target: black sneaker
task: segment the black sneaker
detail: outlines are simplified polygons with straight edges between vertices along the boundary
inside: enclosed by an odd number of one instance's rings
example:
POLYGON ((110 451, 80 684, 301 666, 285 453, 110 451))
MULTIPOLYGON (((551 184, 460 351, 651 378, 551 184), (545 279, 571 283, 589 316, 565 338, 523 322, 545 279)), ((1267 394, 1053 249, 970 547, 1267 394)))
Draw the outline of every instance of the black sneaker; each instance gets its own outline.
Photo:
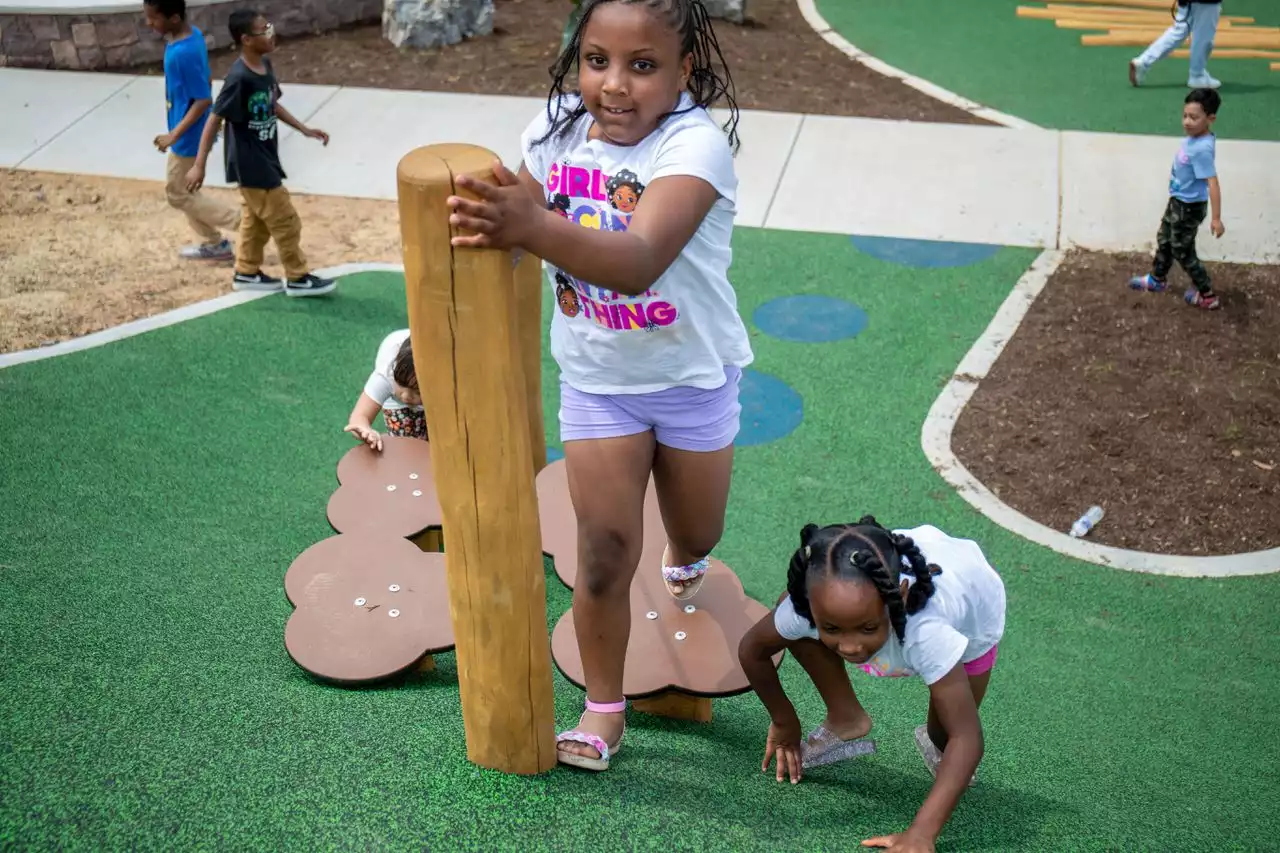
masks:
POLYGON ((293 297, 317 296, 329 293, 336 288, 336 281, 319 277, 311 273, 309 273, 298 279, 290 279, 285 286, 286 295, 293 297))
POLYGON ((282 280, 265 274, 260 271, 252 274, 235 273, 233 280, 233 289, 237 291, 247 291, 270 292, 280 291, 284 285, 282 280))

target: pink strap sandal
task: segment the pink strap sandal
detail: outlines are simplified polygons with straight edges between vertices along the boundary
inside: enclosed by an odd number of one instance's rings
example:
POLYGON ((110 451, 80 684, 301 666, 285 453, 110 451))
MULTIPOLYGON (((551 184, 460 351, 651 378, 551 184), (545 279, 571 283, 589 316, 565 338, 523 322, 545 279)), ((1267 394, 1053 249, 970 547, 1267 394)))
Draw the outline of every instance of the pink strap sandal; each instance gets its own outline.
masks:
POLYGON ((662 576, 667 585, 667 590, 672 597, 681 601, 686 601, 694 597, 700 589, 710 564, 709 557, 705 557, 688 566, 668 566, 670 556, 669 545, 663 552, 662 576), (684 588, 678 593, 671 589, 671 583, 684 583, 684 588))
MULTIPOLYGON (((585 744, 597 750, 599 757, 594 758, 570 752, 557 748, 557 758, 559 762, 571 766, 599 772, 609 769, 611 756, 619 752, 621 745, 621 734, 617 743, 611 746, 595 734, 570 729, 557 735, 557 742, 576 742, 585 744)), ((625 712, 627 705, 626 700, 613 703, 597 703, 587 699, 585 705, 587 711, 604 714, 625 712)))

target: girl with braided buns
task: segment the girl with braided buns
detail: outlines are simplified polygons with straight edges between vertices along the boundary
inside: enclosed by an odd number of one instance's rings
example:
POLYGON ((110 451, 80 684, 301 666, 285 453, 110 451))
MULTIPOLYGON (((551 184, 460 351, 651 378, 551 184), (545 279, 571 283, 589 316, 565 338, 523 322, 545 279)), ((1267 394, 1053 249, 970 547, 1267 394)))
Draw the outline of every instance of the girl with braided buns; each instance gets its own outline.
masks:
POLYGON ((888 530, 867 515, 854 524, 804 527, 788 570, 787 589, 774 610, 744 636, 738 652, 745 674, 772 717, 761 771, 776 757, 776 779, 799 783, 804 769, 875 752, 874 742, 867 739, 873 722, 855 694, 843 662, 850 662, 873 676, 920 676, 930 689, 927 723, 915 729, 915 741, 935 782, 911 826, 905 832, 866 840, 863 846, 889 848, 902 853, 933 851, 936 840, 984 755, 983 732, 978 713, 1004 631, 1006 598, 1003 582, 973 541, 951 537, 931 525, 904 530, 888 530), (797 712, 784 692, 771 658, 788 649, 813 680, 828 709, 825 721, 803 741, 797 712))

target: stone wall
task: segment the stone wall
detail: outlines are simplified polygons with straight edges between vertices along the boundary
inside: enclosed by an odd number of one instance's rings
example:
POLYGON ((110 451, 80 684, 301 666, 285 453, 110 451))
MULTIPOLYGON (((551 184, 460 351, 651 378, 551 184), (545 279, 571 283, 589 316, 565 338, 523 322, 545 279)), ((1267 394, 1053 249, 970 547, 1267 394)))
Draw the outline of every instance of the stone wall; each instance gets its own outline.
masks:
MULTIPOLYGON (((147 27, 140 2, 136 11, 88 15, 32 15, 0 14, 0 66, 81 70, 122 69, 163 60, 164 41, 147 27)), ((253 5, 271 20, 279 37, 289 37, 326 31, 353 24, 381 21, 383 0, 253 0, 253 5)), ((231 11, 246 4, 238 0, 198 5, 189 2, 188 18, 194 26, 200 28, 210 49, 226 47, 231 42, 226 23, 231 11)))

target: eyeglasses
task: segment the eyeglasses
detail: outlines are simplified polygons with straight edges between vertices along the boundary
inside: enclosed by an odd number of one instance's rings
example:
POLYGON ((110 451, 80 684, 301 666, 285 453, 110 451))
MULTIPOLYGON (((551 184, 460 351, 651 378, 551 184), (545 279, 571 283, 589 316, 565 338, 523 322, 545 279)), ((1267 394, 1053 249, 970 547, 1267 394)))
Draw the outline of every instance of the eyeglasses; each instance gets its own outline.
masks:
POLYGON ((248 34, 253 37, 267 37, 269 38, 274 36, 274 27, 272 23, 268 23, 262 32, 252 32, 248 34))

